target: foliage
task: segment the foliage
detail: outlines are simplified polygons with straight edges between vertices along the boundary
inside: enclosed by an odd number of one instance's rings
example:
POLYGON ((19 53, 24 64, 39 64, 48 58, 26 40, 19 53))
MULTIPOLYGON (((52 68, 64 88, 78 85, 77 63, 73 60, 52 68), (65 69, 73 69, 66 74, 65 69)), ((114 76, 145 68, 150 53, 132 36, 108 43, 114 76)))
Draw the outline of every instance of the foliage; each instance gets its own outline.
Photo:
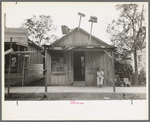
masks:
POLYGON ((138 77, 137 54, 137 50, 139 50, 145 47, 146 43, 145 44, 146 33, 146 29, 145 24, 146 26, 145 19, 145 14, 144 5, 142 6, 135 4, 118 4, 117 6, 116 4, 116 9, 120 11, 120 15, 118 19, 117 20, 113 20, 111 24, 109 24, 107 28, 107 32, 110 34, 110 38, 113 45, 117 47, 117 51, 116 52, 118 56, 117 58, 120 59, 126 59, 132 52, 134 55, 134 59, 135 77, 135 84, 138 85, 138 77))
POLYGON ((144 7, 143 5, 140 11, 140 6, 136 4, 120 4, 116 6, 117 11, 118 10, 120 10, 120 14, 119 19, 115 20, 113 20, 111 24, 108 25, 107 30, 107 31, 110 35, 111 43, 112 41, 113 45, 117 47, 117 52, 121 54, 127 53, 125 54, 127 55, 131 53, 135 51, 133 50, 138 50, 143 48, 145 45, 146 30, 145 25, 145 12, 144 7))
POLYGON ((133 70, 133 69, 131 65, 126 61, 122 60, 115 60, 115 66, 114 64, 115 68, 115 73, 119 75, 119 76, 123 78, 124 77, 128 77, 129 78, 131 74, 132 76, 133 70))
POLYGON ((28 19, 27 18, 23 24, 22 22, 21 28, 27 28, 28 30, 29 36, 28 34, 29 39, 33 41, 35 43, 39 45, 43 44, 44 43, 48 43, 57 39, 57 36, 54 34, 52 33, 57 30, 56 29, 56 28, 54 24, 53 25, 53 20, 51 16, 41 15, 38 16, 38 17, 34 15, 33 16, 33 17, 28 19))

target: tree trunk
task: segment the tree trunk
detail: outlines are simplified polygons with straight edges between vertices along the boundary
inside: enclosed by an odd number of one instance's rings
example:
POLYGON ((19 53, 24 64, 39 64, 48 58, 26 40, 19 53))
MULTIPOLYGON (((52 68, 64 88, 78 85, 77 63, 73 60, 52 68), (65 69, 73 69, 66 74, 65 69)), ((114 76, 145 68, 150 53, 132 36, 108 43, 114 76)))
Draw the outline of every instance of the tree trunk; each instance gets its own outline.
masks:
POLYGON ((135 80, 134 78, 135 82, 135 86, 138 86, 138 70, 137 57, 137 53, 135 49, 134 54, 134 63, 135 75, 135 80))

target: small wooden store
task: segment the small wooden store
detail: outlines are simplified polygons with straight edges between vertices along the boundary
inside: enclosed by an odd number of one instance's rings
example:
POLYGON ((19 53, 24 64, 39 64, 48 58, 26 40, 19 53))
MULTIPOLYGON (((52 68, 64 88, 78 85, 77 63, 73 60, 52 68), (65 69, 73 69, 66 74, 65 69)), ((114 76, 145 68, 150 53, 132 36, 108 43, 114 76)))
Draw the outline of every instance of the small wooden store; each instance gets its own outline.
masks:
POLYGON ((96 76, 96 72, 98 67, 102 67, 105 74, 104 79, 104 85, 107 86, 112 86, 114 83, 114 47, 109 45, 101 40, 94 36, 91 36, 91 40, 90 38, 90 34, 84 30, 82 29, 75 28, 65 35, 59 39, 49 45, 43 45, 45 49, 45 70, 46 78, 45 82, 46 86, 52 85, 67 86, 75 85, 76 86, 95 86, 97 85, 96 76))
POLYGON ((5 85, 8 85, 8 81, 10 77, 10 84, 11 86, 22 85, 27 85, 43 77, 43 55, 40 53, 43 49, 35 44, 31 41, 28 38, 28 30, 23 28, 5 28, 4 31, 4 42, 5 60, 5 85), (5 54, 10 50, 10 48, 12 49, 11 56, 9 54, 5 54), (10 76, 9 74, 9 64, 11 67, 10 76), (10 57, 11 58, 11 62, 9 61, 10 57), (11 48, 10 46, 11 44, 11 48))

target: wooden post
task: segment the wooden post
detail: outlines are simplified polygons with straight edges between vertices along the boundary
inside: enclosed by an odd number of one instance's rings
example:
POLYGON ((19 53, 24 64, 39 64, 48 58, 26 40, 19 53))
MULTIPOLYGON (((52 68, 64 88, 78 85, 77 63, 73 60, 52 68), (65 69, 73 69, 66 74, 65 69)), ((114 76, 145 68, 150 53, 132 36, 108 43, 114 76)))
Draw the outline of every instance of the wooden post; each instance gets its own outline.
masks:
MULTIPOLYGON (((8 79, 8 95, 10 92, 10 80, 11 68, 11 52, 9 55, 9 66, 8 79)), ((12 47, 12 36, 10 39, 10 50, 12 47)))
POLYGON ((78 31, 79 31, 81 20, 81 15, 79 21, 78 31))
POLYGON ((75 52, 71 51, 71 70, 72 78, 72 82, 74 82, 74 64, 73 53, 75 52))
POLYGON ((91 22, 91 27, 90 36, 90 40, 91 42, 91 38, 92 32, 93 22, 96 23, 97 23, 97 17, 91 16, 89 22, 91 22))
POLYGON ((6 12, 4 15, 4 28, 6 28, 6 12))
POLYGON ((49 82, 50 84, 51 76, 51 54, 47 52, 49 51, 46 49, 45 52, 45 92, 47 92, 47 87, 49 82))
MULTIPOLYGON (((23 61, 22 74, 22 87, 24 85, 25 73, 25 55, 23 55, 23 61)), ((24 50, 25 52, 25 47, 24 50)))
POLYGON ((107 59, 109 58, 107 58, 105 53, 103 53, 104 55, 104 86, 106 86, 107 78, 108 77, 107 74, 107 65, 108 67, 107 63, 107 59))
POLYGON ((23 61, 22 74, 22 87, 24 84, 24 74, 25 62, 25 55, 23 55, 23 61))
POLYGON ((47 83, 49 79, 48 68, 47 66, 49 62, 48 61, 48 52, 49 51, 45 50, 45 92, 47 92, 47 83))
POLYGON ((78 11, 78 15, 80 16, 79 22, 78 31, 79 31, 81 21, 81 17, 85 17, 85 14, 83 14, 79 12, 78 11))
MULTIPOLYGON (((17 71, 18 74, 19 72, 19 62, 20 64, 19 59, 19 54, 17 58, 18 58, 17 71)), ((20 50, 20 46, 18 46, 18 52, 20 50)))
POLYGON ((90 36, 90 40, 91 42, 91 38, 92 32, 93 22, 91 22, 91 27, 90 36))
MULTIPOLYGON (((27 60, 28 56, 29 55, 24 55, 25 62, 24 67, 24 81, 26 82, 27 77, 28 73, 27 75, 28 65, 28 58, 27 60)), ((27 48, 24 48, 25 51, 27 51, 27 48)))
POLYGON ((115 77, 114 64, 114 51, 112 51, 112 65, 113 77, 113 92, 115 92, 115 77))

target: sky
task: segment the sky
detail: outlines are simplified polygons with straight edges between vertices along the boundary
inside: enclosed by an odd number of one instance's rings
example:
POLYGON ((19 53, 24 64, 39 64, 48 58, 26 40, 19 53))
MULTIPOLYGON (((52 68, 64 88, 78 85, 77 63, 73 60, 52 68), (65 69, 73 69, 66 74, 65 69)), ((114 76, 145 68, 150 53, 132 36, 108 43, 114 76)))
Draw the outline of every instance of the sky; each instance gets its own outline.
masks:
POLYGON ((111 2, 107 3, 103 2, 16 2, 3 2, 2 5, 3 14, 6 13, 6 27, 20 27, 24 20, 30 18, 34 15, 49 15, 53 17, 54 23, 57 27, 56 33, 54 33, 60 37, 62 36, 61 27, 61 25, 66 25, 71 29, 73 29, 79 25, 79 17, 78 12, 85 14, 85 17, 82 17, 80 27, 90 33, 91 25, 89 21, 90 16, 95 16, 98 18, 98 22, 93 24, 92 33, 95 36, 107 43, 110 44, 110 41, 108 33, 106 33, 106 29, 108 24, 112 22, 112 20, 118 18, 120 12, 116 10, 115 5, 119 3, 111 2))

